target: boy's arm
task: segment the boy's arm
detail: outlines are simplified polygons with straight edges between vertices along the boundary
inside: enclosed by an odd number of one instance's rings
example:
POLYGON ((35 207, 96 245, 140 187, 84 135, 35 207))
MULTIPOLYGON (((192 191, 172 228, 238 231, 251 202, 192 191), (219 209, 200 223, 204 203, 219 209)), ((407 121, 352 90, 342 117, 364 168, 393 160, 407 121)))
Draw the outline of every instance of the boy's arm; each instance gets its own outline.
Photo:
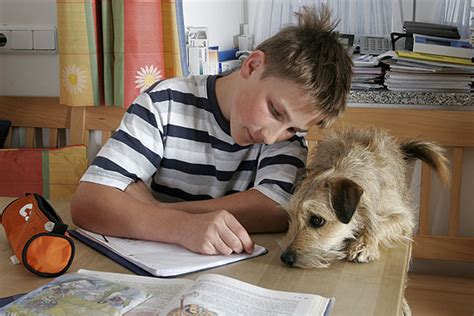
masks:
POLYGON ((288 226, 288 218, 285 210, 274 201, 257 190, 247 190, 247 191, 236 193, 226 196, 209 200, 197 201, 191 201, 171 203, 162 203, 162 205, 178 210, 194 213, 204 213, 216 210, 223 209, 228 211, 234 215, 237 219, 245 228, 249 233, 266 233, 283 232, 287 230, 288 226))
POLYGON ((207 213, 192 214, 174 209, 163 203, 154 203, 137 187, 132 185, 124 191, 103 185, 86 182, 81 182, 71 203, 71 215, 74 223, 86 229, 108 235, 166 242, 181 245, 195 252, 209 254, 229 254, 233 252, 253 251, 253 242, 247 232, 231 213, 223 210, 217 210, 207 213))
POLYGON ((249 233, 269 233, 286 231, 288 227, 288 218, 285 210, 275 202, 257 190, 250 190, 214 199, 198 201, 192 201, 169 203, 162 203, 155 199, 150 190, 141 180, 131 184, 127 187, 126 192, 130 194, 134 197, 146 203, 160 205, 161 207, 184 211, 191 213, 208 213, 217 210, 226 210, 233 214, 237 219, 245 228, 249 233))
POLYGON ((192 201, 169 203, 163 203, 157 200, 151 193, 149 188, 141 181, 130 184, 125 191, 144 203, 159 205, 163 208, 185 211, 189 213, 208 213, 217 210, 226 210, 233 214, 237 219, 245 228, 249 233, 269 233, 286 231, 288 227, 288 218, 285 210, 275 202, 257 190, 250 190, 214 199, 198 201, 192 201))

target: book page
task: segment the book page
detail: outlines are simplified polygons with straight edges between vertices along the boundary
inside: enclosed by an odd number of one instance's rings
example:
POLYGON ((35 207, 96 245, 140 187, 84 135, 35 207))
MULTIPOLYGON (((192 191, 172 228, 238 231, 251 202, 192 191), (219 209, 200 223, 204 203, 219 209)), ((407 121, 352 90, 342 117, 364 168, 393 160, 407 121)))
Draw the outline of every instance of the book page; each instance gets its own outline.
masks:
POLYGON ((163 312, 168 303, 175 297, 180 297, 185 291, 191 287, 194 281, 186 279, 163 279, 115 273, 103 272, 80 269, 78 272, 84 274, 115 282, 120 284, 143 289, 152 295, 152 297, 129 312, 125 315, 138 316, 165 315, 163 312))
MULTIPOLYGON (((259 316, 282 315, 325 315, 326 310, 331 306, 334 299, 330 299, 316 295, 269 290, 230 278, 214 274, 207 274, 198 278, 194 284, 184 295, 183 308, 185 312, 194 313, 198 312, 204 315, 248 315, 259 316)), ((181 303, 179 298, 174 300, 170 303, 172 307, 166 311, 166 315, 171 316, 181 315, 181 303)))
POLYGON ((122 257, 154 275, 165 277, 174 276, 219 266, 258 256, 268 251, 263 247, 255 244, 253 254, 241 253, 242 254, 221 255, 204 255, 195 253, 177 245, 157 242, 105 236, 79 228, 75 231, 87 237, 118 254, 122 257))
POLYGON ((106 280, 102 278, 92 275, 77 273, 68 273, 56 278, 48 283, 28 293, 0 309, 0 315, 76 315, 80 314, 87 315, 121 315, 131 310, 141 303, 150 298, 152 294, 140 287, 126 285, 121 283, 114 279, 106 280))

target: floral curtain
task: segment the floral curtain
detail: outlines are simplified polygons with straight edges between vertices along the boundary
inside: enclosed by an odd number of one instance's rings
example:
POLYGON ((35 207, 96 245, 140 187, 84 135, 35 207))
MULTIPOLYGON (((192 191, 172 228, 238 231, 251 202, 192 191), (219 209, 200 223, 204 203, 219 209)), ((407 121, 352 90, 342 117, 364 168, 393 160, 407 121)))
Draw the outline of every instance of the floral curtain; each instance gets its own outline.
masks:
POLYGON ((185 51, 185 35, 181 0, 57 0, 58 36, 60 59, 60 103, 73 106, 100 105, 128 107, 139 93, 146 89, 158 80, 178 76, 187 75, 185 51))

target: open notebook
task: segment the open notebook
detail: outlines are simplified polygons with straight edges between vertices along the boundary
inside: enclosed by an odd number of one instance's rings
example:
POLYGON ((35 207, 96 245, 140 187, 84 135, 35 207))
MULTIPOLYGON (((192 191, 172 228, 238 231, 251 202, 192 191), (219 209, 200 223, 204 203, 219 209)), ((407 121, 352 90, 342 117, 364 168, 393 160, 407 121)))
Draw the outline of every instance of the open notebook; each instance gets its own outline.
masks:
POLYGON ((94 233, 80 228, 68 232, 74 237, 135 273, 139 275, 148 275, 160 277, 173 277, 189 273, 229 264, 262 255, 268 252, 263 246, 255 245, 253 253, 232 254, 228 256, 222 255, 203 255, 192 252, 180 246, 171 244, 140 240, 112 237, 94 233))

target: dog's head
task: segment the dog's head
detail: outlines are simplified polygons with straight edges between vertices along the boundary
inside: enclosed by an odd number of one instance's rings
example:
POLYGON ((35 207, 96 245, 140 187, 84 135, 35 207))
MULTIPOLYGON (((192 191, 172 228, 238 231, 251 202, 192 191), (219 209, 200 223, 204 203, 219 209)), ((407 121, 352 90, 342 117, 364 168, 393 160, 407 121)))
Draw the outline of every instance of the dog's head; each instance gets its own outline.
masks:
POLYGON ((347 241, 356 237, 354 235, 357 231, 357 219, 352 217, 359 204, 363 191, 362 187, 350 179, 324 172, 318 175, 309 173, 307 177, 299 184, 290 202, 287 210, 290 218, 290 224, 288 232, 283 242, 284 250, 281 259, 287 265, 305 268, 322 267, 327 267, 332 261, 341 259, 346 256, 345 251, 347 241))

